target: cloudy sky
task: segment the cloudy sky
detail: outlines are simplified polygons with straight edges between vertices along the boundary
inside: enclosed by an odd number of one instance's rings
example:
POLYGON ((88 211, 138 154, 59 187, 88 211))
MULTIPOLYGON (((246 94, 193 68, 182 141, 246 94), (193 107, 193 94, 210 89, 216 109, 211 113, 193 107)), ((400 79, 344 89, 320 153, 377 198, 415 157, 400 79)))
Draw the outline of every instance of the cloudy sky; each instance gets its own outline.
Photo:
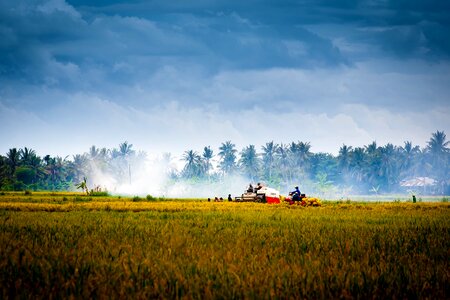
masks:
POLYGON ((450 137, 450 2, 445 0, 367 0, 237 1, 229 0, 203 1, 27 0, 0 0, 0 152, 4 153, 11 147, 31 147, 40 154, 65 155, 86 152, 91 145, 111 148, 126 140, 136 148, 156 153, 171 152, 176 155, 188 149, 200 150, 210 144, 214 150, 224 141, 231 140, 240 148, 249 144, 261 145, 272 140, 279 142, 303 141, 311 143, 313 152, 322 151, 336 153, 342 144, 360 146, 374 141, 402 145, 405 140, 424 146, 433 131, 444 130, 450 137))

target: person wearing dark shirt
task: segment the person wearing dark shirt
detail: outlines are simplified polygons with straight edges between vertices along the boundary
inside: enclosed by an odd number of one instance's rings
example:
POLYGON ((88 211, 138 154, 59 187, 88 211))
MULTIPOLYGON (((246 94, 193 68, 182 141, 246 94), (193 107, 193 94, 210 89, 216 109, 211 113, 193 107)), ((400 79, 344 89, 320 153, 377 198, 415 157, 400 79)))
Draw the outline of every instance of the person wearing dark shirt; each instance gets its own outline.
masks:
POLYGON ((291 192, 292 196, 292 199, 295 201, 299 201, 300 199, 301 192, 300 191, 297 185, 294 190, 294 191, 291 192))

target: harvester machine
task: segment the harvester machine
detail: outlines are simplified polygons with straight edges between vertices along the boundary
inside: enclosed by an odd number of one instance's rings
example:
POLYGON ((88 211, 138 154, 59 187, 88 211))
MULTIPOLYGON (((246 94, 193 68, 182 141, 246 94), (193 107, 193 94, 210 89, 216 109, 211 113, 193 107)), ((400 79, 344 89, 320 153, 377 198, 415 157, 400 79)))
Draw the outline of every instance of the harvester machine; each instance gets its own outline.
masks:
POLYGON ((249 202, 270 203, 268 204, 275 203, 280 203, 280 195, 279 191, 272 188, 266 187, 264 186, 258 190, 244 192, 241 196, 235 197, 235 201, 238 202, 249 202))

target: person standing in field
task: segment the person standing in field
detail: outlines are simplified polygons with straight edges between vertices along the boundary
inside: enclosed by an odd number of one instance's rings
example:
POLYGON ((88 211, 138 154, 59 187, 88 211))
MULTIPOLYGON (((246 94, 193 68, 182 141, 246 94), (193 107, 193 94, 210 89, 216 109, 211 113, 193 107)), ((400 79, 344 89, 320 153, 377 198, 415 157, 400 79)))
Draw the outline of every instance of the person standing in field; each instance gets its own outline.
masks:
POLYGON ((228 201, 231 202, 232 200, 231 194, 229 194, 228 197, 228 201))

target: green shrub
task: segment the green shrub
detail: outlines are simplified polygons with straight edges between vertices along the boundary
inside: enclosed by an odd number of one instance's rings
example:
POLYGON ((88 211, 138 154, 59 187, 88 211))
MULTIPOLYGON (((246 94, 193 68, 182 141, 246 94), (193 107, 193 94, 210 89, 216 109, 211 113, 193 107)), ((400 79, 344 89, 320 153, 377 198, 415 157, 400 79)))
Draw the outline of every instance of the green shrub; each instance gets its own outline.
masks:
POLYGON ((27 195, 31 195, 32 194, 31 191, 27 190, 25 190, 24 194, 27 195))
POLYGON ((94 197, 105 196, 105 197, 110 195, 109 194, 107 191, 91 191, 89 194, 89 195, 94 197))
POLYGON ((138 196, 134 196, 132 199, 133 202, 136 202, 141 201, 141 198, 138 196))
POLYGON ((149 201, 157 201, 158 199, 149 194, 146 196, 146 199, 149 201))

